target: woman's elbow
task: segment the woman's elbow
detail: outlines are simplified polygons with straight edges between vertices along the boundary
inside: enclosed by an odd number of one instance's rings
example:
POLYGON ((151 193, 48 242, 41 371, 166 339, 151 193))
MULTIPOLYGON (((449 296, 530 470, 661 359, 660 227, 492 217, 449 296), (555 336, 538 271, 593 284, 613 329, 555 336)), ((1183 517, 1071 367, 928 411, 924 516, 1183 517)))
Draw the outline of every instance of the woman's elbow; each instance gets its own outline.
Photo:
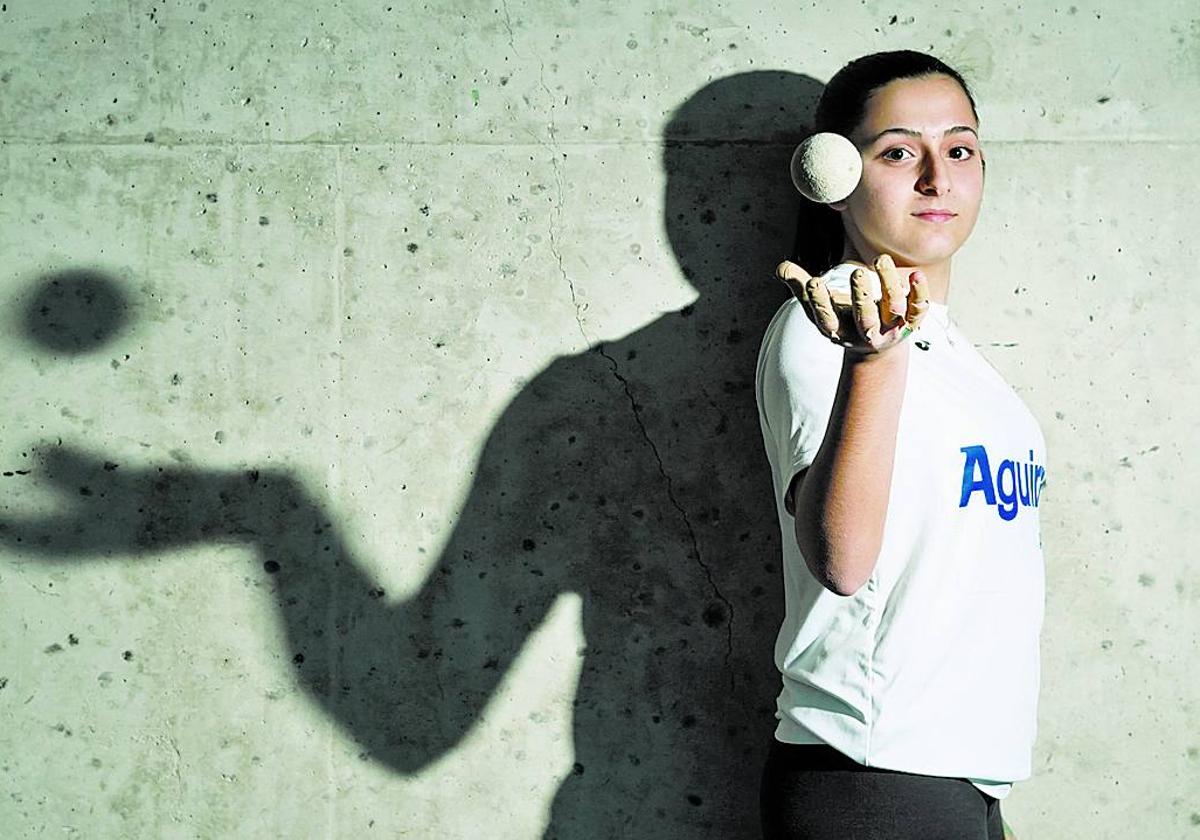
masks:
POLYGON ((862 558, 868 555, 858 552, 849 552, 841 558, 835 558, 822 562, 808 562, 809 570, 823 587, 837 595, 844 597, 854 596, 868 580, 873 572, 874 563, 867 564, 862 558))

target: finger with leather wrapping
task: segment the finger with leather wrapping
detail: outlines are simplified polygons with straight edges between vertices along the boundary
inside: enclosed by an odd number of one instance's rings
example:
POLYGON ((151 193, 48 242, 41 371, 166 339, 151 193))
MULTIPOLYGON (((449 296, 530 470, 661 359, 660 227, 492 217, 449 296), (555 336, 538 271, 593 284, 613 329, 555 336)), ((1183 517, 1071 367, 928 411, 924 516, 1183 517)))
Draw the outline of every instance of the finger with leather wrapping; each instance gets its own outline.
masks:
POLYGON ((880 278, 881 286, 881 299, 880 306, 882 323, 885 327, 903 319, 905 314, 907 290, 903 288, 903 282, 892 258, 889 254, 883 253, 878 256, 875 261, 875 268, 880 278))
POLYGON ((861 270, 856 270, 851 276, 851 283, 855 321, 857 330, 864 343, 869 345, 874 343, 873 336, 878 335, 881 325, 878 308, 872 294, 872 289, 861 270))
POLYGON ((928 311, 930 303, 929 299, 928 284, 922 274, 920 281, 911 283, 911 290, 907 298, 907 305, 905 320, 908 325, 915 329, 928 311))
POLYGON ((838 314, 834 306, 825 283, 819 278, 809 278, 806 284, 806 290, 816 317, 815 323, 821 331, 828 337, 835 340, 840 338, 841 332, 838 314))

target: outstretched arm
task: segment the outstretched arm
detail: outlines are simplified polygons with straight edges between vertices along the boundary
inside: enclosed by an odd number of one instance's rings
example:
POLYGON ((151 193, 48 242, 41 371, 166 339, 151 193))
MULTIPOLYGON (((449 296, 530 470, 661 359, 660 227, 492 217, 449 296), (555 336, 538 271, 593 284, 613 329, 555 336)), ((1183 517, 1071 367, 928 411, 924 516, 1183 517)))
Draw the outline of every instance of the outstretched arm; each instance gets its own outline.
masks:
POLYGON ((123 560, 196 543, 237 542, 250 545, 261 562, 258 573, 270 579, 287 638, 287 654, 304 689, 372 756, 403 772, 417 772, 452 748, 474 724, 498 683, 557 594, 558 583, 551 577, 525 576, 517 587, 503 561, 512 548, 478 522, 459 524, 419 594, 397 604, 363 570, 340 537, 332 514, 285 471, 216 471, 187 466, 136 468, 107 461, 71 447, 58 446, 42 452, 29 480, 51 482, 63 495, 55 513, 35 518, 0 517, 0 545, 55 562, 111 557, 123 560))

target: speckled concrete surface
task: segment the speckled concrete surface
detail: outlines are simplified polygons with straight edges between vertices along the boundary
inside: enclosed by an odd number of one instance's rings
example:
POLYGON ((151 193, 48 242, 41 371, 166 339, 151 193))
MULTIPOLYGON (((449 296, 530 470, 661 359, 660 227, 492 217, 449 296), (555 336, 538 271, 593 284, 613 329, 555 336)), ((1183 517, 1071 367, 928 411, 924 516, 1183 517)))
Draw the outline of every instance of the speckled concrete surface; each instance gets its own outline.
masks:
POLYGON ((1200 730, 1194 664, 1200 620, 1200 583, 1189 536, 1196 485, 1197 320, 1186 305, 1193 275, 1200 23, 1186 3, 1043 5, 1025 9, 991 1, 965 9, 939 3, 661 5, 481 4, 23 3, 0 4, 0 320, 0 835, 15 837, 757 838, 757 774, 775 721, 772 647, 782 612, 778 534, 752 384, 759 337, 785 292, 769 274, 790 245, 794 198, 786 167, 825 79, 853 56, 898 47, 933 51, 974 84, 990 171, 980 223, 955 262, 952 314, 1040 418, 1055 467, 1042 502, 1048 590, 1036 769, 1003 804, 1006 818, 1023 837, 1189 837, 1200 824, 1200 730))

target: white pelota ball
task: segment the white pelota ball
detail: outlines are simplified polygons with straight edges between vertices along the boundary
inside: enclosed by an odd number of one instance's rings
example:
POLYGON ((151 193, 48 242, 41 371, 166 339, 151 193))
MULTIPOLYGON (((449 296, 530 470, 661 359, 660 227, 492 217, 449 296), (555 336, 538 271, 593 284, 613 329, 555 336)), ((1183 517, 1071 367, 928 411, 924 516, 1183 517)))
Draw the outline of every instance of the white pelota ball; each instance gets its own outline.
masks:
POLYGON ((792 181, 801 194, 817 203, 827 204, 843 200, 851 194, 858 185, 862 172, 862 162, 860 152, 848 138, 833 132, 820 132, 812 135, 801 142, 793 154, 790 166, 792 181))
POLYGON ((882 297, 882 282, 878 273, 871 269, 857 264, 846 262, 842 262, 828 269, 821 277, 833 301, 844 306, 849 306, 852 302, 852 288, 851 274, 860 268, 863 272, 863 282, 868 290, 872 301, 879 302, 882 297))

